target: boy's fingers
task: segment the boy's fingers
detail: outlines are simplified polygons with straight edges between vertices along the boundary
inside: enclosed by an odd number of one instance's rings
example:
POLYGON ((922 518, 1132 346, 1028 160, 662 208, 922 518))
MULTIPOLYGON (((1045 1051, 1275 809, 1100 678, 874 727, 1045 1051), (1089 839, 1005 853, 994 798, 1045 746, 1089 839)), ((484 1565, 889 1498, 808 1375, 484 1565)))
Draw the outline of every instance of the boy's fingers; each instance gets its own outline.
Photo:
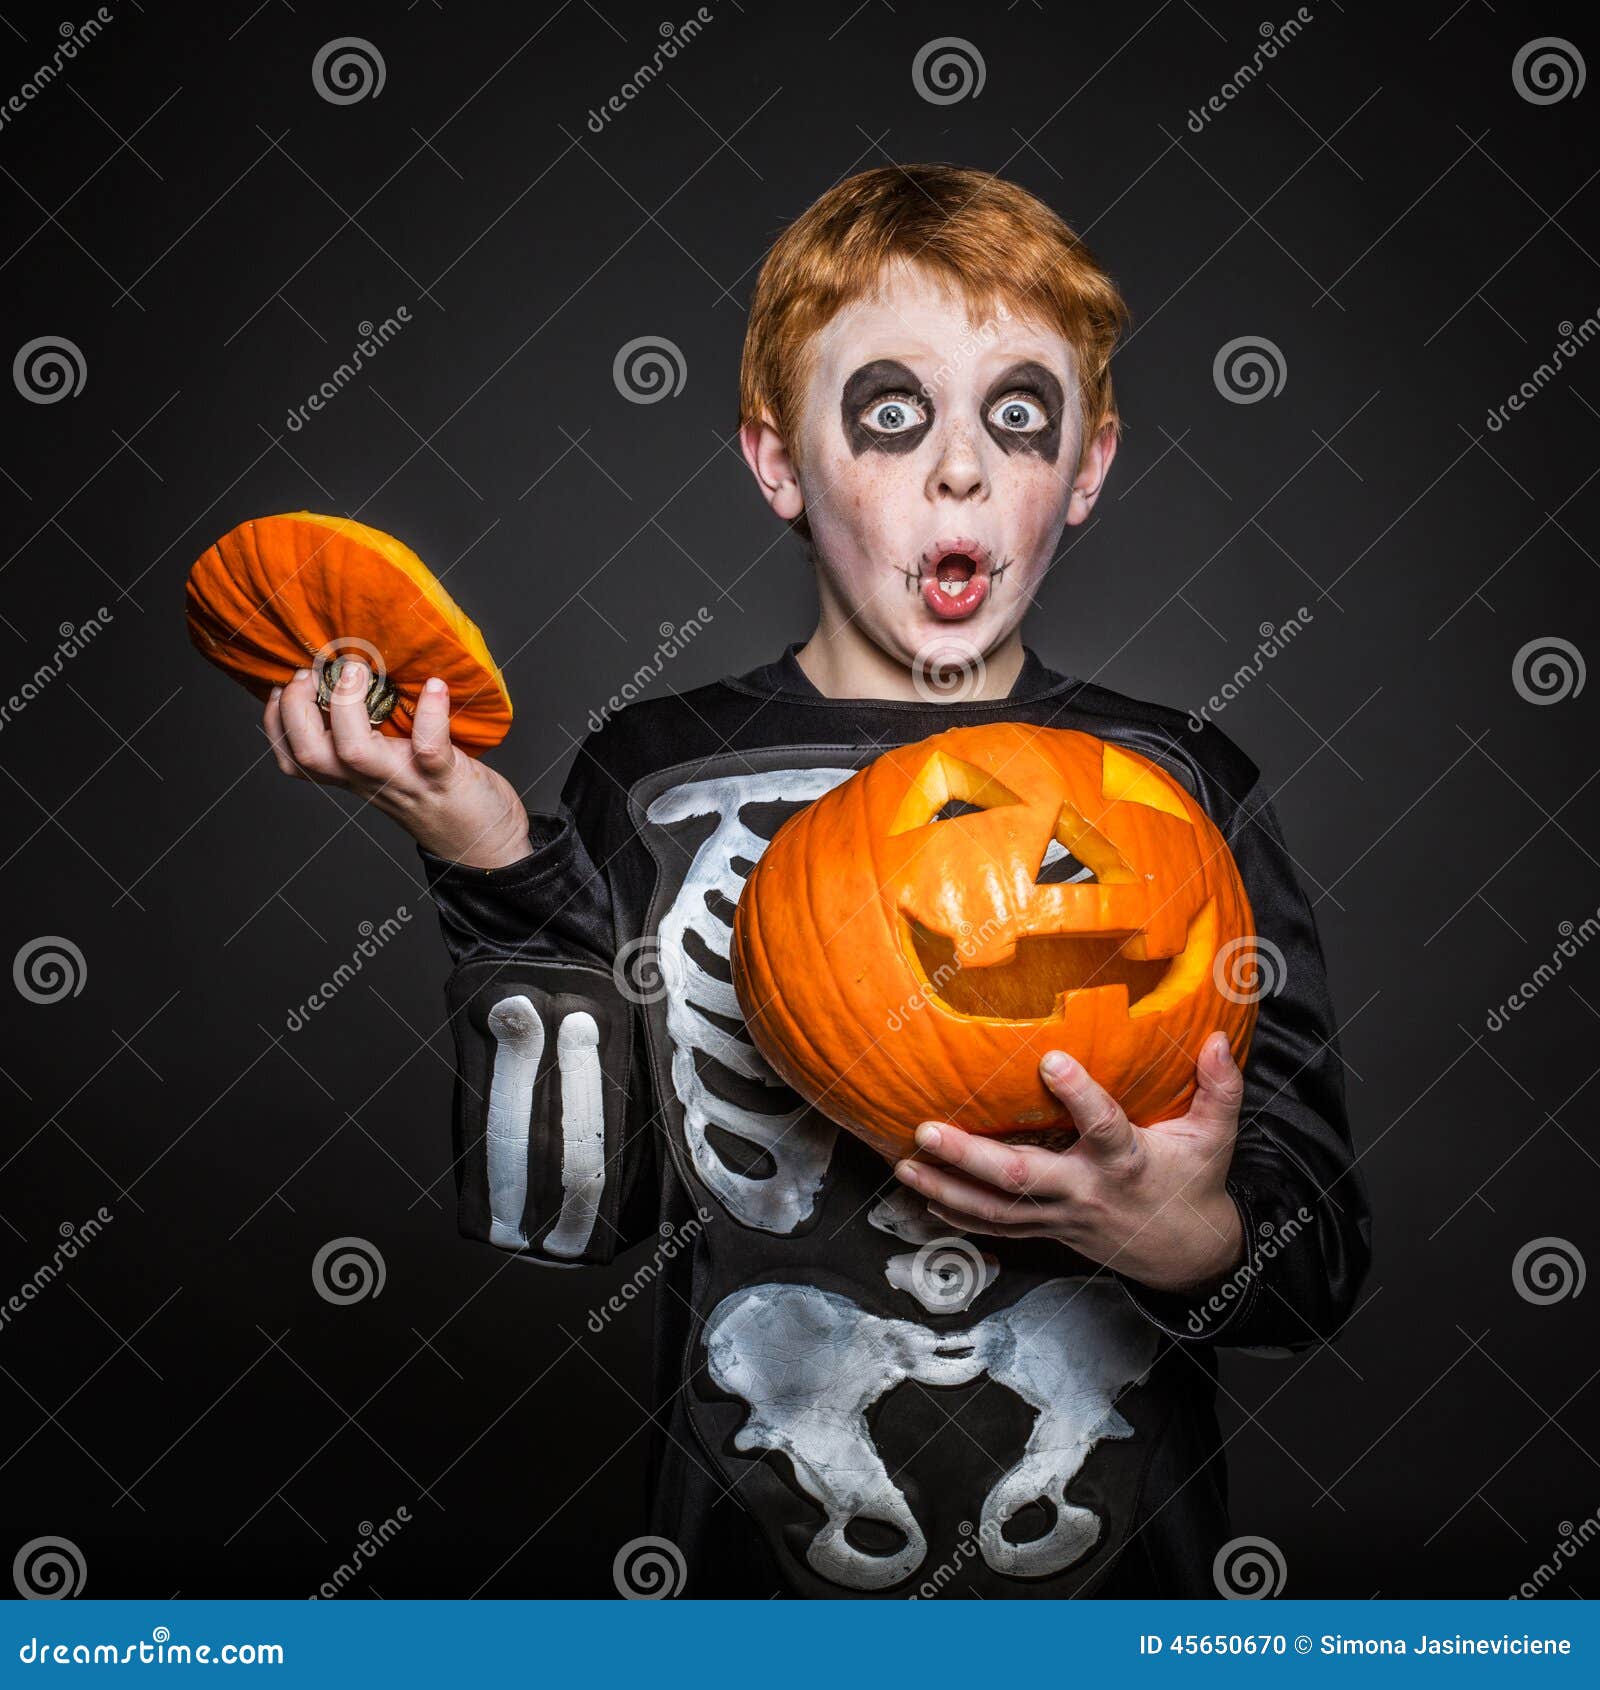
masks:
POLYGON ((1115 1099, 1089 1075, 1082 1065, 1062 1051, 1048 1052, 1041 1062, 1041 1075, 1048 1089, 1067 1106, 1080 1137, 1072 1153, 1086 1153, 1101 1162, 1121 1162, 1136 1156, 1139 1149, 1136 1131, 1115 1099))
POLYGON ((315 699, 315 688, 310 670, 300 670, 284 688, 279 701, 281 721, 290 754, 301 770, 312 777, 333 778, 339 773, 331 736, 315 699))
POLYGON ((1057 1153, 1036 1147, 1010 1144, 969 1133, 945 1123, 928 1122, 917 1129, 916 1141, 918 1148, 1000 1190, 1025 1195, 1053 1197, 1064 1194, 1062 1177, 1069 1164, 1057 1153))
POLYGON ((415 709, 411 739, 413 758, 423 773, 436 778, 445 774, 454 766, 454 751, 450 735, 449 692, 445 682, 436 677, 428 680, 422 690, 415 709))
POLYGON ((280 772, 293 778, 304 778, 289 752, 282 720, 281 705, 283 687, 273 687, 264 708, 262 727, 271 747, 274 760, 280 772))
POLYGON ((1043 1205, 1035 1198, 1001 1190, 934 1163, 903 1160, 895 1165, 894 1172, 903 1182, 933 1202, 959 1213, 989 1222, 1012 1224, 1043 1221, 1052 1205, 1043 1205))
POLYGON ((1021 1223, 988 1221, 976 1216, 949 1209, 943 1205, 930 1203, 927 1211, 937 1219, 958 1231, 977 1233, 987 1236, 1021 1238, 1057 1236, 1059 1229, 1042 1219, 1021 1223))
POLYGON ((1244 1089, 1243 1077, 1235 1062, 1226 1035, 1218 1030, 1210 1036, 1203 1046, 1196 1067, 1197 1090, 1188 1112, 1190 1118, 1222 1134, 1230 1134, 1236 1130, 1244 1089))
POLYGON ((378 737, 368 717, 366 695, 371 678, 367 665, 356 659, 346 659, 332 691, 329 712, 333 747, 342 763, 357 773, 376 774, 382 767, 377 744, 378 737))

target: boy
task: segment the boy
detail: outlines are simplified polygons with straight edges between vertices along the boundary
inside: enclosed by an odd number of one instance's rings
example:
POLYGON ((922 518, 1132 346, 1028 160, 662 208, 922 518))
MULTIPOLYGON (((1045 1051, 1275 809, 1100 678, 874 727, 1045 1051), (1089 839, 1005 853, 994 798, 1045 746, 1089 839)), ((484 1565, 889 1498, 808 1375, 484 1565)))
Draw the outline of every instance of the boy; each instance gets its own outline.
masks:
POLYGON ((546 1264, 606 1263, 648 1238, 659 1242, 651 1529, 683 1552, 690 1595, 1213 1595, 1212 1562, 1228 1531, 1212 1350, 1219 1343, 1288 1352, 1327 1340, 1349 1314, 1368 1261, 1368 1210, 1352 1153, 1318 935, 1253 764, 1215 728, 1049 671, 1021 642, 1021 621, 1068 525, 1082 524, 1100 496, 1119 438, 1108 363, 1126 311, 1112 281, 1060 219, 1022 189, 973 170, 894 166, 836 185, 783 233, 765 262, 750 315, 742 374, 742 450, 765 499, 809 548, 821 607, 811 639, 746 675, 625 709, 581 746, 556 815, 531 817, 503 778, 451 748, 443 684, 429 683, 410 742, 368 728, 361 666, 347 665, 325 726, 304 676, 268 703, 265 726, 285 773, 347 785, 398 819, 419 842, 442 917, 458 1051, 456 1145, 462 1233, 546 1264), (994 720, 1083 730, 1158 760, 1192 791, 1233 847, 1263 940, 1283 954, 1282 990, 1264 999, 1244 1076, 1217 1035, 1196 1052, 1196 1098, 1185 1117, 1138 1131, 1066 1052, 1046 1057, 1041 1072, 1080 1132, 1070 1150, 984 1141, 935 1122, 918 1129, 919 1154, 891 1169, 780 1086, 745 1035, 726 967, 730 923, 744 877, 780 821, 894 744, 994 720))

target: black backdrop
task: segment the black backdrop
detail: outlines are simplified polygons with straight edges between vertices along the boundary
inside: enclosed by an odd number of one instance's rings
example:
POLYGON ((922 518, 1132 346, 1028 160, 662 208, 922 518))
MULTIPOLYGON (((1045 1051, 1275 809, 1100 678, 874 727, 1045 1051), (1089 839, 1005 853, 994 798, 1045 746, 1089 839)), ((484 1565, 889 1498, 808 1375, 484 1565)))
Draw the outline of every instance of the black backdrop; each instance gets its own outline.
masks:
MULTIPOLYGON (((711 22, 605 123, 587 121, 657 51, 663 14, 621 7, 126 5, 0 124, 5 357, 42 338, 69 342, 64 398, 36 348, 2 397, 0 663, 5 955, 23 971, 5 1010, 3 1244, 4 1553, 56 1536, 81 1551, 90 1595, 310 1594, 385 1520, 401 1527, 350 1588, 385 1595, 610 1593, 613 1553, 641 1531, 648 1298, 593 1335, 586 1318, 630 1273, 507 1274, 453 1232, 442 953, 409 844, 382 819, 274 773, 250 702, 187 648, 179 592, 191 558, 242 517, 305 506, 357 515, 406 537, 449 581, 506 663, 519 717, 497 765, 547 803, 586 720, 703 604, 712 618, 651 686, 683 688, 763 660, 810 625, 805 563, 748 486, 733 440, 737 360, 753 271, 775 231, 835 178, 884 160, 953 159, 1017 177, 1086 232, 1128 293, 1136 326, 1117 368, 1128 431, 1109 494, 1046 586, 1030 639, 1052 664, 1193 708, 1252 665, 1218 720, 1264 767, 1322 923, 1378 1230, 1377 1268, 1342 1347, 1285 1364, 1231 1356, 1222 1370, 1238 1528, 1280 1548, 1290 1594, 1510 1594, 1596 1514, 1596 1363, 1578 1283, 1595 1238, 1600 984, 1593 730, 1600 373, 1593 89, 1558 96, 1595 42, 1581 10, 1519 5, 1307 6, 1310 23, 1213 113, 1190 120, 1258 50, 1264 11, 1230 4, 707 7, 711 22), (382 1295, 339 1307, 313 1288, 316 1252, 339 1237, 367 1239, 384 1260, 382 1295), (618 391, 613 359, 642 336, 677 348, 682 390, 648 405, 618 391), (918 49, 948 35, 982 58, 982 90, 941 104, 913 83, 918 49), (313 84, 319 48, 361 36, 382 60, 382 89, 334 102, 313 84), (1275 394, 1243 403, 1213 361, 1236 339, 1265 343, 1275 394), (322 412, 288 418, 386 318, 401 328, 322 412), (303 1031, 289 1017, 385 921, 393 935, 303 1031), (1552 79, 1518 51, 1547 35, 1569 40, 1552 79), (1288 649, 1256 660, 1259 639, 1306 607, 1288 649), (101 1207, 112 1219, 33 1283, 101 1207)), ((57 51, 63 9, 5 7, 3 97, 57 51)), ((1585 1549, 1547 1587, 1596 1594, 1600 1549, 1585 1549)))

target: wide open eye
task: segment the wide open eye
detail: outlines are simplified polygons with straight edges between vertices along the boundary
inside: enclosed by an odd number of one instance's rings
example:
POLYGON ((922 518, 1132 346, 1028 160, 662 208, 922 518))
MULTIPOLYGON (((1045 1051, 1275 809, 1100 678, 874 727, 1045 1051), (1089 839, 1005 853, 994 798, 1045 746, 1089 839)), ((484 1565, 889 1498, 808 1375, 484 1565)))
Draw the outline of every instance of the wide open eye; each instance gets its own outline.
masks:
POLYGON ((1037 432, 1046 426, 1049 419, 1043 407, 1035 398, 1017 392, 1003 398, 990 408, 988 419, 991 426, 1009 432, 1026 435, 1037 432))
POLYGON ((921 402, 908 394, 896 394, 880 397, 867 406, 861 417, 862 425, 877 433, 890 435, 901 434, 921 426, 926 419, 926 412, 921 402))

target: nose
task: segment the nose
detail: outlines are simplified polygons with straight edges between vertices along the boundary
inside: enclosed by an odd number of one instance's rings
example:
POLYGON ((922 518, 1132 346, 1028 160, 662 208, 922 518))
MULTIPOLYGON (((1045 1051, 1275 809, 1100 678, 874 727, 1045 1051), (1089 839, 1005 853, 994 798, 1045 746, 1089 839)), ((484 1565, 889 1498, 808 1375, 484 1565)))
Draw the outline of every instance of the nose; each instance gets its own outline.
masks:
POLYGON ((963 426, 953 426, 946 431, 940 453, 931 470, 927 490, 930 498, 944 497, 965 500, 981 495, 986 491, 985 478, 981 456, 971 431, 963 426))

